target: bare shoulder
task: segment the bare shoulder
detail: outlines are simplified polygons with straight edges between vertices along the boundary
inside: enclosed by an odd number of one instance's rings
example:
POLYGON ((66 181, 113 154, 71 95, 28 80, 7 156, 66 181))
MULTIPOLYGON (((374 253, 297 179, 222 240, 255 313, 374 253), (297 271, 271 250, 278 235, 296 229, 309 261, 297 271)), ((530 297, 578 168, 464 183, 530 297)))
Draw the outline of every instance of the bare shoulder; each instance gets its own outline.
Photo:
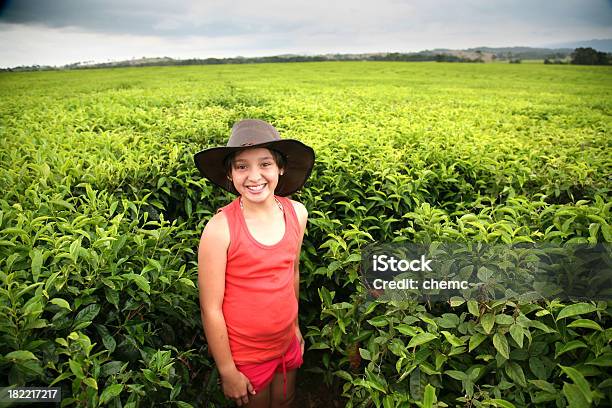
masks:
POLYGON ((301 203, 294 200, 290 200, 293 206, 297 216, 299 222, 303 229, 305 227, 308 217, 308 212, 305 206, 301 203))
POLYGON ((230 240, 229 226, 224 212, 218 212, 207 223, 202 234, 198 250, 198 286, 200 290, 200 301, 202 310, 208 310, 220 312, 222 306, 224 294, 225 274, 227 258, 227 250, 229 246, 230 240))
POLYGON ((222 210, 213 216, 208 222, 205 227, 201 237, 200 244, 204 243, 214 246, 218 248, 224 245, 226 249, 229 244, 230 239, 229 226, 225 215, 222 210))

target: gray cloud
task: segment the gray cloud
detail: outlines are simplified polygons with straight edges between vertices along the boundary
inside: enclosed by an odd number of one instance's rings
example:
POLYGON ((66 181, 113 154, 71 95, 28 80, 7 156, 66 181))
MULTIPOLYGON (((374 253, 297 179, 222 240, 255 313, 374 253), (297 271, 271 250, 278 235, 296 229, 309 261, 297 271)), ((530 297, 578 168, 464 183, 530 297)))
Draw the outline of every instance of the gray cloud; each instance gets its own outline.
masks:
POLYGON ((545 0, 516 0, 416 1, 384 0, 357 3, 351 0, 295 2, 274 0, 256 1, 239 0, 235 1, 135 0, 20 0, 8 1, 0 14, 0 22, 24 24, 36 24, 54 28, 75 27, 94 32, 145 35, 205 35, 209 36, 240 35, 250 33, 291 33, 297 29, 309 27, 312 32, 334 31, 338 33, 349 32, 402 30, 401 28, 434 26, 443 27, 474 25, 488 25, 495 22, 510 22, 516 24, 533 24, 534 28, 551 25, 564 26, 589 25, 593 27, 609 27, 612 20, 612 6, 610 1, 600 0, 567 0, 563 1, 545 0))
POLYGON ((8 1, 0 14, 0 20, 9 23, 42 25, 53 28, 76 27, 85 28, 94 31, 105 31, 121 32, 128 31, 141 32, 149 30, 162 16, 174 11, 169 2, 148 2, 139 0, 130 2, 124 2, 113 0, 104 1, 98 0, 89 1, 69 0, 56 0, 52 1, 40 0, 20 0, 16 1, 8 1))
POLYGON ((299 26, 297 19, 293 18, 285 22, 281 15, 275 14, 267 15, 248 3, 230 2, 226 3, 218 2, 175 1, 163 0, 150 1, 140 0, 123 1, 119 0, 92 0, 88 1, 76 0, 20 0, 8 2, 0 13, 0 22, 29 25, 37 25, 53 28, 79 28, 86 31, 121 34, 178 36, 193 35, 218 36, 265 33, 270 32, 290 32, 299 26), (234 5, 239 12, 233 10, 234 5), (246 6, 254 13, 250 13, 246 6))
POLYGON ((372 52, 381 51, 415 51, 430 48, 461 48, 484 46, 540 45, 568 41, 612 37, 612 0, 462 0, 377 0, 356 2, 352 0, 313 0, 301 2, 282 0, 215 0, 9 0, 0 11, 0 34, 4 43, 13 45, 0 50, 0 65, 10 65, 12 60, 22 62, 47 54, 47 60, 70 62, 77 60, 100 60, 147 56, 195 57, 249 55, 271 55, 277 53, 372 52), (50 48, 58 56, 53 56, 43 45, 50 48))

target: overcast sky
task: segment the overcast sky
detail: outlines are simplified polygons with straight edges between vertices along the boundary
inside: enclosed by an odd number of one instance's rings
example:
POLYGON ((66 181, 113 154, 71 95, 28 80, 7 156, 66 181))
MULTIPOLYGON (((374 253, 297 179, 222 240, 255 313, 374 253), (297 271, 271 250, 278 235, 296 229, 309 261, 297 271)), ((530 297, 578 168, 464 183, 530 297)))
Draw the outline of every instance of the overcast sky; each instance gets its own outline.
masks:
POLYGON ((102 62, 147 57, 193 58, 274 55, 290 53, 303 54, 379 52, 406 52, 437 48, 459 49, 482 46, 543 46, 551 44, 601 38, 612 38, 612 0, 326 0, 293 1, 289 0, 237 0, 233 1, 189 0, 10 0, 0 1, 0 39, 3 45, 0 50, 0 67, 23 65, 60 65, 80 61, 102 62))

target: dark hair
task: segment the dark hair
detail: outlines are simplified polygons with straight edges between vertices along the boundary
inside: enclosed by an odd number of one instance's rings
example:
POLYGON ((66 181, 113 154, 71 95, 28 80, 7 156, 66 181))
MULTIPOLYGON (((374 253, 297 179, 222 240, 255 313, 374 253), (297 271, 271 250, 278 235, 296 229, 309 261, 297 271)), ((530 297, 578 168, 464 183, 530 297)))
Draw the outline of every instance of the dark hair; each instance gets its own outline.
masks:
MULTIPOLYGON (((284 154, 276 150, 270 148, 264 147, 270 151, 276 164, 280 169, 284 169, 286 165, 286 158, 284 154)), ((225 158, 223 163, 226 175, 228 178, 231 174, 233 160, 238 153, 245 150, 245 149, 236 151, 227 155, 225 158)), ((257 148, 256 146, 252 148, 257 148)))

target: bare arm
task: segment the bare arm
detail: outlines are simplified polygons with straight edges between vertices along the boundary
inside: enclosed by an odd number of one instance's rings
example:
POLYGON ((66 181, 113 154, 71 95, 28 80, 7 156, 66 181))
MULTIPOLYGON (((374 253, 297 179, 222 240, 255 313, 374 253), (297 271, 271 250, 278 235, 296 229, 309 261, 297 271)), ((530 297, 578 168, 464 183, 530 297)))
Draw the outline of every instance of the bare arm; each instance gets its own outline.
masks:
MULTIPOLYGON (((301 234, 297 252, 294 264, 294 285, 295 293, 298 303, 300 298, 299 295, 300 278, 299 267, 301 248, 306 227, 308 215, 308 213, 304 205, 295 201, 292 201, 299 222, 301 234)), ((299 317, 296 317, 296 327, 299 332, 299 317)))
POLYGON ((237 369, 232 356, 228 338, 227 327, 223 313, 222 307, 225 290, 225 275, 227 259, 227 251, 230 241, 229 228, 225 216, 222 212, 215 215, 207 224, 202 235, 198 251, 198 282, 202 321, 208 345, 217 366, 222 381, 224 394, 235 401, 238 406, 249 403, 249 394, 255 394, 255 390, 246 376, 237 369))
POLYGON ((295 260, 294 265, 294 269, 295 273, 294 278, 295 291, 296 297, 299 302, 299 262, 302 244, 306 226, 308 214, 306 208, 300 203, 292 201, 299 222, 300 228, 301 233, 295 260))

